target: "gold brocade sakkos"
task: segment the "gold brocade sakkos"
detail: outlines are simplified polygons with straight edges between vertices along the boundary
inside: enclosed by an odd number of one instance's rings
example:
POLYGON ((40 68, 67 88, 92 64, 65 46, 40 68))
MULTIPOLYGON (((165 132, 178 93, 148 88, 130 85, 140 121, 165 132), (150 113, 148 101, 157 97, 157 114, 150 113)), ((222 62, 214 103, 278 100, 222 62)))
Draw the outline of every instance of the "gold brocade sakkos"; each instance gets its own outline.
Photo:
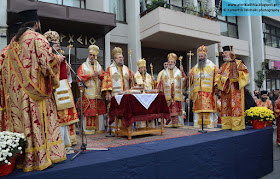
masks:
POLYGON ((245 129, 245 121, 244 117, 245 99, 244 88, 248 82, 249 73, 247 67, 243 64, 241 60, 235 60, 232 62, 225 62, 220 68, 220 78, 218 86, 221 91, 221 113, 220 113, 222 125, 222 129, 231 129, 236 131, 240 130, 245 129), (235 62, 237 67, 236 71, 238 74, 238 79, 233 79, 235 80, 230 79, 231 70, 230 69, 230 63, 234 63, 235 62))
POLYGON ((54 54, 48 52, 50 47, 46 39, 42 35, 31 30, 27 30, 21 37, 18 43, 12 39, 8 50, 8 55, 5 57, 2 69, 2 77, 5 95, 9 131, 21 133, 24 133, 27 141, 24 155, 19 158, 17 167, 22 169, 26 172, 34 170, 42 170, 53 164, 65 160, 66 158, 64 146, 61 138, 59 126, 57 119, 57 113, 53 97, 51 94, 52 90, 52 86, 59 87, 59 82, 56 75, 59 69, 54 54))

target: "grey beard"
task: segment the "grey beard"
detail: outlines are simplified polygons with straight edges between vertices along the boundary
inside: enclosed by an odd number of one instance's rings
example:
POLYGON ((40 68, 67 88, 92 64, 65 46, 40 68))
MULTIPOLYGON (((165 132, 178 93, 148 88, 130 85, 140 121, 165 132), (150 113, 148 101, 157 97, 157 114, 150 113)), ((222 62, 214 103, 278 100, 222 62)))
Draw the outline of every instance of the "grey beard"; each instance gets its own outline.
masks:
POLYGON ((231 61, 230 57, 223 57, 223 59, 226 63, 227 62, 231 61))
POLYGON ((199 69, 203 69, 205 64, 206 59, 202 59, 204 60, 199 60, 199 64, 198 65, 199 69))
POLYGON ((122 66, 125 64, 122 62, 118 63, 117 62, 117 66, 121 67, 122 66))
MULTIPOLYGON (((140 71, 141 76, 143 73, 143 71, 140 71)), ((144 75, 146 75, 146 72, 144 72, 144 75)))

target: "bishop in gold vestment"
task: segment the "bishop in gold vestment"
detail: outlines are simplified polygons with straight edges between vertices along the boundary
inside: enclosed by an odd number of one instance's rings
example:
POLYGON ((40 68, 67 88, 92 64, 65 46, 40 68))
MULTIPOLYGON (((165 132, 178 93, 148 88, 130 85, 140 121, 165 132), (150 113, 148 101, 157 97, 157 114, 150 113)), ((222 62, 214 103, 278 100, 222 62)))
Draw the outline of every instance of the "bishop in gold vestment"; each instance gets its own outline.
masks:
POLYGON ((205 127, 212 128, 217 127, 217 119, 218 121, 217 108, 216 97, 215 90, 217 87, 218 76, 219 70, 214 63, 207 58, 207 53, 208 49, 204 46, 198 47, 199 63, 194 66, 189 73, 190 82, 193 87, 192 94, 193 103, 194 121, 194 127, 201 127, 202 121, 202 114, 203 116, 203 123, 205 127))
MULTIPOLYGON (((67 71, 66 60, 62 61, 60 64, 58 76, 58 77, 60 81, 60 87, 55 90, 54 93, 57 109, 58 120, 60 127, 61 134, 63 142, 66 148, 71 146, 77 144, 77 138, 75 128, 75 123, 79 121, 79 120, 71 88, 70 89, 70 84, 68 80, 68 75, 67 71)), ((60 53, 64 52, 61 50, 60 43, 60 38, 59 34, 55 31, 47 31, 44 35, 49 42, 53 44, 53 49, 54 47, 53 53, 59 52, 60 53)), ((71 77, 71 72, 70 75, 71 77)))
MULTIPOLYGON (((99 52, 99 47, 95 45, 89 45, 89 52, 87 60, 80 66, 77 73, 82 79, 85 83, 87 87, 84 91, 83 102, 83 113, 84 117, 83 122, 85 134, 91 134, 100 133, 104 132, 105 127, 104 124, 104 114, 106 114, 106 109, 105 102, 101 93, 101 83, 103 79, 104 75, 104 71, 101 66, 97 60, 97 56, 99 52)), ((80 101, 79 99, 78 104, 80 108, 80 101)))
POLYGON ((27 141, 24 154, 17 159, 17 167, 22 169, 26 172, 34 170, 41 170, 45 169, 54 163, 62 161, 66 159, 65 149, 62 141, 57 116, 57 111, 52 93, 52 89, 59 86, 59 81, 57 77, 60 62, 63 58, 52 53, 50 45, 44 36, 34 31, 40 28, 40 24, 36 10, 29 10, 20 12, 23 24, 18 33, 11 41, 7 50, 2 67, 2 79, 5 98, 5 109, 7 113, 8 126, 8 130, 12 132, 24 133, 27 141), (23 23, 32 21, 28 24, 23 23))
MULTIPOLYGON (((115 47, 112 51, 112 57, 114 58, 114 62, 108 67, 104 75, 104 78, 102 82, 102 86, 101 90, 106 99, 109 102, 108 107, 108 111, 110 107, 110 103, 112 96, 118 95, 118 93, 122 91, 128 90, 130 89, 132 85, 132 81, 134 74, 124 63, 123 50, 119 47, 115 47)), ((111 127, 114 128, 114 122, 111 127)))
POLYGON ((218 86, 221 91, 221 112, 220 116, 221 116, 222 129, 231 129, 235 131, 245 129, 244 109, 245 107, 245 94, 244 89, 248 82, 249 73, 247 67, 243 64, 241 60, 234 59, 235 57, 232 46, 224 46, 223 49, 223 58, 225 62, 220 68, 219 75, 220 75, 219 80, 218 86))
POLYGON ((184 119, 182 113, 182 100, 183 98, 182 93, 182 89, 184 89, 186 85, 186 81, 187 77, 183 71, 183 67, 181 66, 180 65, 180 70, 175 66, 177 58, 177 55, 174 53, 170 53, 168 56, 168 60, 169 64, 168 68, 163 72, 158 86, 159 91, 164 93, 167 103, 168 104, 171 117, 171 123, 165 126, 168 127, 183 127, 184 125, 184 119))
MULTIPOLYGON (((137 61, 138 71, 137 71, 134 76, 136 81, 137 86, 138 85, 140 85, 144 87, 144 90, 150 90, 154 87, 152 87, 152 82, 153 80, 151 76, 147 73, 146 64, 146 60, 142 59, 141 59, 137 61)), ((136 122, 137 126, 137 128, 144 128, 148 126, 149 127, 153 128, 155 127, 153 119, 152 121, 142 121, 136 122)))

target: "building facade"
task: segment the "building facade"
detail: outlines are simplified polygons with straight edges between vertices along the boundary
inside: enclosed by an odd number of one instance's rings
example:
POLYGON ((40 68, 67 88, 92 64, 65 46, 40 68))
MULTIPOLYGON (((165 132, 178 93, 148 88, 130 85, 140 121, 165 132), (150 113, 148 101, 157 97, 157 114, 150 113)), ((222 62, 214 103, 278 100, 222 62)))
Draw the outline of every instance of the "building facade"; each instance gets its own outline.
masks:
MULTIPOLYGON (((276 66, 280 60, 280 17, 259 17, 255 16, 249 17, 244 16, 234 17, 225 17, 221 15, 221 0, 160 0, 156 1, 146 0, 35 0, 1 0, 0 13, 0 31, 1 35, 0 44, 0 49, 4 48, 15 33, 16 29, 12 24, 14 14, 29 7, 38 9, 38 13, 42 22, 43 32, 50 29, 58 31, 61 36, 61 40, 65 53, 68 59, 68 49, 65 47, 70 43, 75 46, 71 51, 71 63, 75 71, 87 56, 87 46, 94 43, 100 46, 101 51, 98 58, 105 70, 112 63, 111 53, 111 49, 117 46, 123 47, 125 59, 125 64, 135 72, 137 69, 136 61, 142 58, 146 58, 149 73, 149 63, 153 64, 155 77, 162 68, 168 53, 174 52, 179 56, 183 56, 183 64, 186 72, 189 68, 189 58, 186 54, 190 51, 194 52, 191 62, 191 67, 197 63, 197 48, 201 45, 207 45, 209 50, 207 57, 219 67, 223 62, 220 53, 222 51, 221 47, 227 45, 233 45, 237 58, 242 60, 248 68, 250 73, 250 82, 247 87, 251 91, 257 88, 254 80, 258 78, 256 72, 260 70, 262 62, 268 60, 268 67, 276 66), (128 53, 129 49, 132 51, 131 58, 128 53)), ((262 89, 266 89, 269 91, 280 88, 280 74, 277 69, 267 75, 267 79, 263 84, 262 89)))

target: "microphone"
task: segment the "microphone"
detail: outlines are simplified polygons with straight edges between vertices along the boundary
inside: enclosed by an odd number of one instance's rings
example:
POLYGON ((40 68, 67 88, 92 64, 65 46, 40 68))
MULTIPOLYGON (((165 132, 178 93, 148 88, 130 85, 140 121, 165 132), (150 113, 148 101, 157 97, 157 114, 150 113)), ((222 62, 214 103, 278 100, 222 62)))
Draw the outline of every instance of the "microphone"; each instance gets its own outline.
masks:
MULTIPOLYGON (((66 64, 75 75, 80 81, 79 86, 85 86, 83 87, 88 88, 84 82, 81 78, 82 77, 78 76, 76 72, 72 69, 70 65, 66 62, 66 64)), ((59 55, 64 56, 58 52, 53 46, 54 43, 50 41, 48 41, 53 50, 58 54, 56 55, 59 55)))

